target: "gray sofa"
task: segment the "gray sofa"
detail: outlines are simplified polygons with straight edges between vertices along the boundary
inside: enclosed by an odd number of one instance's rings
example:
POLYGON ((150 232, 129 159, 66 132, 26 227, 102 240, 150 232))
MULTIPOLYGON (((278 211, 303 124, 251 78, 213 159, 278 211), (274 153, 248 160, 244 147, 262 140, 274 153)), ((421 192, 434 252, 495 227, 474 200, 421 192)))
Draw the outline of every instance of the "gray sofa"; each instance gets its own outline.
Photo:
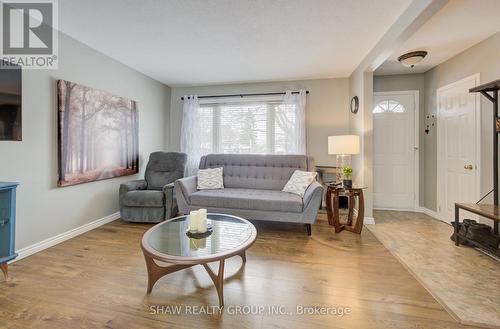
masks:
POLYGON ((180 213, 187 214, 192 210, 206 208, 210 212, 231 214, 252 220, 259 220, 298 223, 306 224, 307 232, 311 235, 311 226, 315 221, 323 197, 323 188, 318 182, 314 181, 307 190, 303 198, 295 194, 281 191, 295 170, 311 170, 312 164, 310 159, 304 155, 259 155, 212 154, 201 157, 199 169, 223 167, 224 189, 210 190, 197 190, 197 176, 186 177, 175 181, 175 192, 180 213))
POLYGON ((121 184, 119 192, 120 213, 123 220, 131 222, 145 222, 156 223, 168 219, 177 214, 177 207, 175 202, 174 187, 173 183, 176 179, 184 177, 184 173, 187 160, 187 155, 183 153, 169 152, 155 152, 150 155, 145 172, 145 179, 141 180, 136 180, 121 184))

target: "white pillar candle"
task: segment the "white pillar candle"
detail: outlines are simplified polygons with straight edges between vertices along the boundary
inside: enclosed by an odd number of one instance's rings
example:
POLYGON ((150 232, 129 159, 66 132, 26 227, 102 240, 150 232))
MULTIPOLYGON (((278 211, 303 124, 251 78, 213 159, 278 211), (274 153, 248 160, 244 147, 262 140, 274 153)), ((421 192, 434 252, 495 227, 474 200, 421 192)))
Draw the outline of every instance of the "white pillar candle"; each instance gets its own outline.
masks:
POLYGON ((201 209, 199 210, 198 211, 199 217, 198 226, 197 226, 199 234, 200 233, 205 233, 207 230, 207 210, 205 209, 201 209))
POLYGON ((199 222, 198 223, 198 233, 205 233, 207 230, 207 219, 205 218, 200 218, 199 222))
POLYGON ((189 224, 188 222, 190 232, 196 232, 198 231, 199 221, 199 212, 197 211, 191 211, 189 217, 189 224))

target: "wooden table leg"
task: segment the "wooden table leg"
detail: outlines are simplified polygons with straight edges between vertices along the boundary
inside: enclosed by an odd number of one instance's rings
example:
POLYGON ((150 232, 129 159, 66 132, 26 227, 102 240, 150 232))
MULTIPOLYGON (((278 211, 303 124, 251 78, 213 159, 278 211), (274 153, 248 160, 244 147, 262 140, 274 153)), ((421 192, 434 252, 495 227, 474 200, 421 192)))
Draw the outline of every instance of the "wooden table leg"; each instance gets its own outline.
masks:
POLYGON ((223 289, 224 271, 224 265, 225 261, 224 259, 220 260, 218 272, 217 276, 213 271, 208 264, 202 264, 211 278, 216 288, 218 294, 219 300, 219 305, 221 308, 224 307, 223 289))
POLYGON ((192 265, 185 265, 175 264, 164 266, 159 266, 149 255, 144 254, 148 275, 148 280, 147 293, 150 294, 154 285, 159 279, 168 274, 187 268, 194 266, 192 265))
POLYGON ((353 232, 358 234, 362 234, 361 233, 363 227, 364 219, 364 199, 363 192, 364 191, 360 190, 356 192, 358 199, 358 207, 356 221, 354 225, 353 232))
POLYGON ((354 193, 350 192, 352 193, 348 193, 347 198, 348 196, 348 209, 347 224, 348 226, 352 225, 353 219, 354 206, 355 200, 354 193))
POLYGON ((239 256, 241 257, 243 262, 245 263, 246 261, 246 251, 243 251, 239 256))
POLYGON ((344 230, 344 225, 341 224, 340 220, 339 199, 339 191, 340 190, 336 189, 333 192, 333 224, 335 228, 335 232, 338 233, 344 230))
POLYGON ((333 226, 334 225, 333 218, 334 214, 333 216, 332 202, 333 204, 331 193, 332 195, 331 188, 329 187, 327 187, 327 189, 325 201, 326 204, 328 221, 329 225, 333 226))
POLYGON ((360 188, 359 190, 355 190, 349 191, 348 195, 349 201, 349 208, 348 219, 347 224, 343 226, 343 229, 357 234, 361 234, 363 226, 364 220, 364 201, 363 192, 360 188), (354 219, 354 213, 356 200, 357 198, 357 204, 356 215, 354 219))
POLYGON ((4 275, 6 281, 8 278, 8 264, 6 263, 2 263, 4 264, 0 264, 0 268, 2 271, 4 275))
POLYGON ((454 231, 455 241, 455 245, 458 246, 460 242, 459 241, 458 233, 459 231, 459 209, 455 204, 455 214, 454 231))

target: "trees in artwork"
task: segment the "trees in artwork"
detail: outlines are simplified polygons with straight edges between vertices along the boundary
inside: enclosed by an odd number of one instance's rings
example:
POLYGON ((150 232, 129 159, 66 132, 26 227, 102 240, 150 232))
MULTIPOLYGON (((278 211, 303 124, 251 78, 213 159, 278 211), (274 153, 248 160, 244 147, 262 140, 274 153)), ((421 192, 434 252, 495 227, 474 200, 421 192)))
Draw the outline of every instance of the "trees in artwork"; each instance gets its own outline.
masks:
POLYGON ((59 133, 59 186, 63 186, 126 175, 138 173, 138 119, 136 102, 123 97, 116 96, 109 93, 67 81, 58 80, 59 133))

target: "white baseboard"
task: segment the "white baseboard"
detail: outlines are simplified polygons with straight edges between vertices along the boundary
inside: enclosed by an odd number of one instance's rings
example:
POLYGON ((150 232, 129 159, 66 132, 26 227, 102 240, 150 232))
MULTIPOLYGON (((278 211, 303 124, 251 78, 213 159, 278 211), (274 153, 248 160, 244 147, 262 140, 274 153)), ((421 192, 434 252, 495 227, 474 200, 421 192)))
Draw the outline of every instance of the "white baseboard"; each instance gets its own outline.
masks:
POLYGON ((435 219, 439 219, 438 213, 425 207, 419 207, 415 209, 403 209, 383 208, 374 208, 374 210, 378 210, 397 211, 401 211, 416 212, 423 213, 435 219))
POLYGON ((375 221, 374 217, 364 217, 364 221, 363 224, 368 225, 375 225, 375 221))
POLYGON ((117 212, 97 220, 91 222, 79 227, 60 234, 20 249, 17 251, 18 257, 10 262, 13 262, 19 260, 32 255, 43 250, 51 247, 65 241, 94 229, 98 227, 111 222, 120 218, 120 214, 121 213, 117 212))
POLYGON ((424 207, 420 207, 419 210, 421 212, 429 216, 439 220, 439 216, 437 212, 424 207))
MULTIPOLYGON (((439 220, 439 216, 437 212, 429 209, 425 207, 419 207, 415 209, 403 209, 383 208, 375 208, 372 210, 378 210, 397 211, 401 211, 416 212, 423 213, 429 216, 439 220)), ((366 218, 365 216, 365 220, 366 222, 366 218)))
POLYGON ((409 212, 423 212, 418 208, 419 209, 411 208, 398 208, 380 207, 375 207, 377 208, 373 208, 373 210, 394 211, 409 212))

